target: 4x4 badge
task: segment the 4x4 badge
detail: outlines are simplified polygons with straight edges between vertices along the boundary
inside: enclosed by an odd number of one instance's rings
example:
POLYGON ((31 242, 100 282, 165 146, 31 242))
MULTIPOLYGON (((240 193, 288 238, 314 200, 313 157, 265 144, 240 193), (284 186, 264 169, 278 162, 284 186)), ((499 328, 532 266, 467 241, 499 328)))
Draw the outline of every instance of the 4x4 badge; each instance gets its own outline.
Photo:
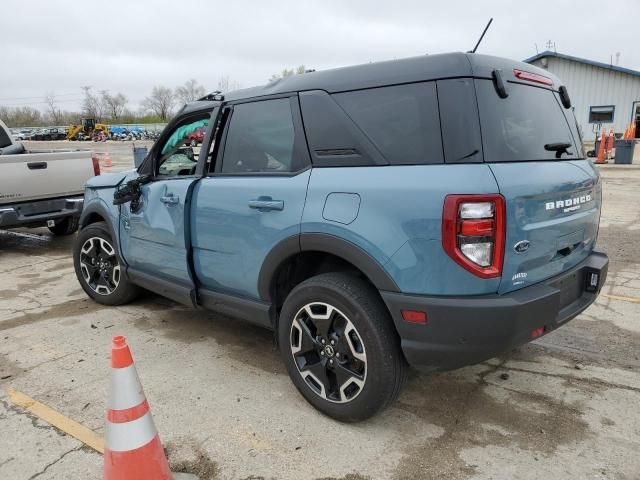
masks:
POLYGON ((531 243, 527 240, 523 240, 518 242, 514 245, 514 251, 517 253, 522 253, 526 252, 529 248, 531 243))

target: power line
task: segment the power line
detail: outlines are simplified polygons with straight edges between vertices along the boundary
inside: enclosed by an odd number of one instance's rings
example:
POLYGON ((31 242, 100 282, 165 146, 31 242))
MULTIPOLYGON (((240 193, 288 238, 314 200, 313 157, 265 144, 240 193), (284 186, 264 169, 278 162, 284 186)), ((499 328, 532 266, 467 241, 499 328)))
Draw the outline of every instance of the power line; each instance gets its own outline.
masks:
MULTIPOLYGON (((32 99, 39 99, 43 98, 47 95, 45 94, 42 95, 25 97, 10 97, 0 98, 0 101, 27 100, 32 99)), ((52 96, 57 97, 70 96, 81 95, 77 92, 75 93, 55 94, 52 96)))
MULTIPOLYGON (((5 103, 0 100, 0 105, 5 106, 23 106, 34 105, 47 104, 50 102, 44 101, 40 101, 18 102, 5 103)), ((56 104, 61 103, 81 102, 85 98, 81 97, 75 99, 54 100, 56 104)), ((43 97, 38 97, 41 98, 43 97)))

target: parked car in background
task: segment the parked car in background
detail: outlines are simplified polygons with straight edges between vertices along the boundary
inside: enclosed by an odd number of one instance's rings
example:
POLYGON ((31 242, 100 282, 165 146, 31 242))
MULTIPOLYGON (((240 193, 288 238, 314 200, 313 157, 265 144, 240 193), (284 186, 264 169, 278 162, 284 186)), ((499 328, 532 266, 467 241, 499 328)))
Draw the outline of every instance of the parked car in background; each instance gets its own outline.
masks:
POLYGON ((567 323, 594 302, 607 276, 608 256, 596 251, 602 192, 598 171, 584 155, 569 96, 560 79, 532 65, 484 55, 456 53, 424 56, 305 74, 187 105, 168 125, 138 170, 107 175, 88 181, 81 224, 73 252, 76 275, 84 291, 99 304, 118 305, 132 300, 142 287, 192 306, 204 307, 275 330, 282 358, 294 384, 312 406, 341 421, 362 421, 390 405, 400 392, 408 364, 427 371, 452 369, 480 362, 540 337, 567 323), (199 152, 183 143, 196 129, 209 126, 199 152))
POLYGON ((22 144, 14 142, 4 124, 0 119, 0 228, 29 227, 47 226, 51 232, 57 235, 67 235, 76 231, 84 200, 83 195, 85 183, 92 177, 101 173, 98 161, 89 150, 26 150, 22 144))
POLYGON ((45 140, 44 139, 44 137, 47 129, 36 129, 32 134, 30 140, 39 141, 45 140))
POLYGON ((47 141, 64 139, 66 137, 66 133, 64 129, 52 128, 43 128, 37 130, 31 134, 30 138, 24 138, 26 139, 40 141, 47 141))
POLYGON ((21 137, 20 141, 28 140, 32 140, 37 130, 33 129, 25 129, 20 132, 21 137))
POLYGON ((204 136, 204 130, 200 128, 188 135, 187 140, 186 138, 185 144, 187 144, 191 146, 195 146, 199 145, 203 142, 204 136))

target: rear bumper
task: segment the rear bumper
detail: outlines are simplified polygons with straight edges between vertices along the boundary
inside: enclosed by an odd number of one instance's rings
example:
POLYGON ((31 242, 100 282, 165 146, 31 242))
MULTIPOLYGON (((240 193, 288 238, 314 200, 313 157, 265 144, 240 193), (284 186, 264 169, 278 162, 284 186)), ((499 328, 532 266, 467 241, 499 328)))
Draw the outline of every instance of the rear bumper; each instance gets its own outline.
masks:
POLYGON ((538 284, 508 294, 459 297, 435 297, 408 295, 390 292, 380 292, 390 311, 401 339, 404 355, 411 365, 426 371, 448 370, 480 362, 532 340, 532 331, 544 326, 544 333, 554 330, 579 314, 594 302, 607 277, 608 257, 603 253, 593 252, 589 257, 572 269, 538 284), (428 319, 426 324, 410 324, 403 319, 401 313, 402 309, 425 311, 428 319), (586 283, 593 273, 598 274, 598 284, 587 292, 586 283))
POLYGON ((0 206, 0 228, 27 227, 45 226, 48 220, 56 220, 71 217, 79 217, 82 211, 84 200, 83 195, 65 198, 36 200, 32 201, 4 206, 0 206))

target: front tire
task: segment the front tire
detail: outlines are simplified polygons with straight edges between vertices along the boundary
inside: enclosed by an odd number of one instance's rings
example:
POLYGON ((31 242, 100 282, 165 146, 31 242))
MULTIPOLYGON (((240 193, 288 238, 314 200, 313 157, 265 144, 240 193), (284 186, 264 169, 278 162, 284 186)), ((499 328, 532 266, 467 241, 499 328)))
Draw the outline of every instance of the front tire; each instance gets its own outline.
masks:
POLYGON ((79 219, 76 217, 67 217, 52 227, 48 227, 51 233, 57 236, 63 236, 70 235, 76 232, 78 228, 79 224, 79 219))
POLYGON ((281 311, 278 329, 280 351, 292 381, 306 400, 323 413, 337 420, 345 422, 356 422, 370 418, 390 405, 400 392, 406 373, 406 364, 400 348, 400 343, 387 308, 373 287, 358 277, 343 273, 327 273, 310 278, 294 288, 287 298, 281 311))
POLYGON ((112 306, 126 304, 138 296, 140 289, 129 281, 123 267, 110 232, 105 222, 98 222, 89 225, 81 230, 76 239, 73 249, 74 266, 77 278, 86 294, 100 304, 112 306))

